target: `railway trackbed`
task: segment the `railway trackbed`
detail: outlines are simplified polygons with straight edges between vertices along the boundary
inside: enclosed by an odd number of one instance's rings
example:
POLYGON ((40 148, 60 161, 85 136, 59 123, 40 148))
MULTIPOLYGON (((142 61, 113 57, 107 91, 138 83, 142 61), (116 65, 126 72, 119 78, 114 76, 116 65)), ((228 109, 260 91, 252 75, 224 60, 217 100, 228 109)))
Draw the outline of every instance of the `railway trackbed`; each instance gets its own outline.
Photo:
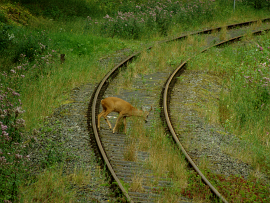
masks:
MULTIPOLYGON (((178 94, 173 94, 175 85, 179 84, 178 78, 184 73, 187 65, 194 55, 205 52, 212 47, 218 47, 238 41, 243 37, 246 31, 244 27, 257 23, 253 21, 239 24, 226 26, 226 30, 231 30, 228 34, 228 40, 224 40, 220 42, 220 38, 213 35, 217 32, 222 31, 221 27, 202 31, 181 36, 168 41, 164 41, 159 43, 174 43, 174 41, 182 39, 187 39, 191 36, 195 36, 205 34, 211 34, 206 39, 207 43, 202 46, 196 53, 191 53, 189 57, 181 59, 182 64, 173 71, 169 68, 165 67, 162 71, 144 75, 140 74, 132 81, 126 78, 133 77, 125 72, 134 71, 131 64, 141 53, 137 53, 132 55, 113 68, 103 79, 97 86, 93 93, 88 107, 87 120, 92 145, 95 149, 97 155, 108 170, 113 187, 129 202, 165 202, 164 193, 172 187, 176 187, 168 169, 164 170, 164 175, 160 176, 154 168, 149 166, 149 160, 153 162, 153 157, 158 155, 145 150, 151 147, 148 137, 154 137, 157 128, 163 137, 169 137, 173 138, 176 144, 181 150, 188 162, 199 175, 205 184, 210 188, 213 193, 213 198, 226 202, 228 201, 218 192, 201 172, 184 148, 179 139, 180 130, 176 131, 174 126, 178 123, 177 115, 169 112, 174 112, 176 108, 181 108, 177 102, 178 94), (97 130, 97 116, 100 111, 100 100, 108 96, 117 96, 132 103, 143 106, 149 109, 152 105, 155 110, 150 114, 149 121, 144 128, 140 122, 135 120, 128 121, 129 129, 127 135, 120 133, 114 134, 103 121, 101 125, 101 130, 97 130), (120 88, 123 79, 130 88, 120 88), (133 127, 138 124, 138 128, 133 127), (147 138, 144 139, 142 135, 147 138)), ((251 32, 255 35, 269 30, 269 28, 259 26, 251 32)), ((194 200, 178 195, 177 202, 191 202, 194 200)), ((188 112, 190 122, 199 120, 193 119, 196 115, 192 117, 192 112, 188 112)), ((112 113, 110 119, 115 122, 117 115, 112 113)), ((190 81, 194 80, 195 74, 190 74, 190 81)), ((270 19, 262 19, 263 23, 270 21, 270 19)), ((182 191, 185 186, 178 185, 182 191)), ((158 162, 163 159, 157 157, 158 162)), ((148 50, 156 48, 154 47, 149 47, 148 50)), ((181 126, 180 129, 186 127, 189 123, 185 126, 181 126)), ((196 159, 196 155, 191 157, 196 159)), ((171 199, 166 201, 173 202, 171 199)), ((184 88, 183 92, 187 91, 184 88)))

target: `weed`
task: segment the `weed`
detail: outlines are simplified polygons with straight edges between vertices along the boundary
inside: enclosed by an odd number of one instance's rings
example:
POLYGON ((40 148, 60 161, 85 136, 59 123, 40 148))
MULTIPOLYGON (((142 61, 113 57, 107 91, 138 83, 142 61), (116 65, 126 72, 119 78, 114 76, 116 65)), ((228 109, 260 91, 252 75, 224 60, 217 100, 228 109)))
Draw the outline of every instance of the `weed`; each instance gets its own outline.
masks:
POLYGON ((221 41, 223 41, 227 40, 228 36, 227 35, 227 28, 226 27, 222 27, 221 31, 220 32, 220 36, 219 37, 221 41))
POLYGON ((143 178, 141 177, 139 176, 141 175, 135 174, 134 175, 131 179, 132 182, 130 184, 129 191, 134 192, 144 192, 144 187, 143 189, 142 182, 143 178))
POLYGON ((20 188, 21 192, 20 198, 22 202, 71 202, 75 200, 75 196, 76 194, 75 190, 70 190, 69 187, 70 187, 69 182, 70 177, 72 177, 72 181, 73 183, 78 174, 75 173, 69 176, 64 175, 61 167, 59 171, 57 167, 53 167, 55 168, 49 168, 45 170, 44 171, 44 172, 37 176, 37 180, 33 183, 29 183, 25 186, 20 188))
POLYGON ((137 161, 136 147, 136 143, 134 141, 130 141, 126 146, 124 150, 124 160, 129 161, 137 161))

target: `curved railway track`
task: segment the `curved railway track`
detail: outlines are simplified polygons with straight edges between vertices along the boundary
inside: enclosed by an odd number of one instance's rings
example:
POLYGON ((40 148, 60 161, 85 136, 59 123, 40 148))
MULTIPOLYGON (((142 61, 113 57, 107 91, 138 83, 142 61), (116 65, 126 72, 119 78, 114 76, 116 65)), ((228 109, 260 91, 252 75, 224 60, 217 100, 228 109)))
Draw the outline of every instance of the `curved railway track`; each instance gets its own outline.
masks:
MULTIPOLYGON (((160 187, 149 188, 151 187, 145 187, 143 192, 128 192, 125 187, 126 184, 131 182, 130 174, 134 173, 134 171, 138 171, 140 167, 140 164, 126 161, 123 161, 123 156, 121 155, 123 151, 123 147, 126 143, 125 135, 119 134, 112 134, 112 132, 104 131, 101 135, 97 128, 97 115, 99 112, 100 102, 111 81, 116 77, 121 69, 123 70, 133 60, 140 55, 140 51, 130 56, 112 69, 101 81, 96 87, 89 102, 87 117, 88 129, 90 134, 92 145, 95 149, 95 151, 100 159, 102 159, 101 164, 105 166, 109 172, 112 184, 119 193, 121 193, 128 202, 154 202, 156 197, 158 194, 152 191, 158 191, 160 187), (132 166, 130 170, 129 166, 132 166)), ((180 76, 184 71, 188 62, 193 58, 190 58, 182 63, 179 67, 175 69, 168 79, 163 88, 160 100, 160 106, 163 110, 161 112, 161 117, 167 125, 167 129, 170 133, 174 140, 196 172, 200 175, 203 181, 211 188, 212 192, 224 202, 227 202, 225 198, 218 192, 201 172, 199 169, 189 156, 180 142, 171 123, 171 121, 168 106, 170 99, 171 91, 176 82, 176 78, 180 76)), ((241 35, 205 48, 201 53, 206 51, 212 47, 216 47, 235 42, 240 40, 245 35, 241 35)), ((229 30, 238 27, 248 26, 258 21, 251 21, 247 22, 225 26, 229 30)), ((213 32, 220 31, 223 27, 216 27, 218 28, 209 29, 189 34, 190 35, 205 34, 209 34, 213 32)), ((188 35, 183 35, 173 39, 160 42, 158 43, 164 43, 187 38, 188 35)), ((158 184, 161 188, 170 185, 170 183, 164 179, 158 184)), ((139 159, 143 160, 147 158, 147 154, 139 154, 139 159)), ((269 31, 269 29, 252 32, 253 35, 260 34, 264 31, 269 31)), ((261 20, 262 22, 266 22, 270 21, 270 18, 261 20)), ((190 200, 184 200, 180 202, 187 202, 190 200)), ((150 176, 145 178, 151 179, 151 172, 150 176)), ((151 49, 152 47, 147 48, 151 49)))

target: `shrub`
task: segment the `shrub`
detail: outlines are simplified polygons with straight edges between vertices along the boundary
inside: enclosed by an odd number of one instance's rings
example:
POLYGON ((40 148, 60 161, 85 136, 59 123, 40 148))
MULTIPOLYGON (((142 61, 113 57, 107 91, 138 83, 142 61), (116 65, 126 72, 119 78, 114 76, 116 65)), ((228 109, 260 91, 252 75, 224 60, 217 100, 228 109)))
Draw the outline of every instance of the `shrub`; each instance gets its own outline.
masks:
POLYGON ((0 126, 1 124, 0 135, 0 200, 1 202, 9 200, 12 201, 17 200, 18 186, 22 180, 27 169, 26 165, 29 158, 27 154, 28 144, 23 143, 22 134, 22 130, 25 125, 24 121, 20 115, 24 112, 21 107, 20 94, 15 90, 12 82, 16 81, 18 77, 23 77, 13 70, 10 75, 4 72, 0 75, 1 80, 0 93, 0 126))
POLYGON ((173 24, 181 24, 185 26, 190 26, 190 23, 200 23, 204 21, 210 21, 213 17, 214 8, 215 2, 207 3, 195 0, 188 3, 182 3, 178 1, 163 1, 161 2, 151 1, 137 5, 133 2, 126 2, 119 6, 119 10, 116 15, 116 13, 109 16, 108 14, 104 17, 105 21, 101 23, 101 29, 102 33, 111 37, 118 36, 122 38, 127 38, 136 39, 142 36, 150 33, 151 34, 157 32, 164 36, 166 36, 169 29, 173 24))
POLYGON ((261 9, 267 7, 269 8, 270 4, 269 0, 244 0, 243 3, 249 5, 250 5, 256 9, 261 9))

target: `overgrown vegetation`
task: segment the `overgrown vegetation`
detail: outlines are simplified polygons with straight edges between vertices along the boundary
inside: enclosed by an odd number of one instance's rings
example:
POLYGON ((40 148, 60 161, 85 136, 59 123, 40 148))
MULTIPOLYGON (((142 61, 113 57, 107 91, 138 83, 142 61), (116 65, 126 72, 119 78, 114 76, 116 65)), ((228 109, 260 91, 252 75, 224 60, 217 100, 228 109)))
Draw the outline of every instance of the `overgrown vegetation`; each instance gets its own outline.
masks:
POLYGON ((192 66, 201 67, 200 63, 204 63, 204 67, 208 68, 210 72, 223 77, 224 89, 219 104, 219 108, 214 111, 214 114, 219 114, 220 122, 226 129, 237 135, 243 141, 240 148, 232 151, 232 155, 237 156, 237 154, 252 152, 247 156, 245 156, 245 161, 267 174, 269 175, 270 163, 269 156, 269 143, 270 139, 269 130, 269 113, 268 115, 270 98, 269 85, 269 52, 270 42, 268 38, 270 34, 266 34, 260 37, 252 39, 252 41, 244 46, 242 44, 232 47, 230 46, 223 49, 214 49, 205 55, 197 57, 192 66), (207 63, 205 60, 207 57, 207 63))
MULTIPOLYGON (((158 3, 154 1, 140 0, 133 1, 95 0, 67 1, 59 0, 44 0, 40 1, 30 0, 5 0, 0 2, 0 84, 0 100, 1 104, 0 115, 1 132, 0 143, 0 201, 17 201, 20 196, 18 188, 25 179, 30 177, 28 161, 30 157, 28 149, 35 141, 30 137, 31 131, 39 126, 43 121, 65 97, 65 93, 77 85, 89 82, 98 82, 111 66, 101 67, 97 61, 100 57, 107 56, 118 50, 129 48, 128 53, 138 50, 141 43, 146 43, 185 31, 192 30, 227 22, 232 22, 264 17, 269 13, 264 9, 269 7, 269 1, 248 0, 244 1, 237 1, 236 9, 233 13, 233 5, 221 0, 211 1, 162 1, 158 3), (59 54, 66 54, 66 61, 61 65, 59 54)), ((241 61, 239 76, 234 76, 229 84, 233 85, 237 80, 241 81, 242 86, 238 85, 234 91, 242 94, 242 100, 237 100, 231 95, 224 94, 223 104, 221 106, 228 115, 229 119, 221 120, 229 129, 237 129, 243 137, 247 138, 248 142, 255 142, 254 149, 257 153, 253 163, 265 169, 269 169, 269 163, 267 153, 269 138, 269 130, 267 126, 263 126, 257 131, 257 125, 268 122, 267 110, 269 101, 267 68, 269 62, 263 58, 268 56, 268 43, 266 38, 254 45, 253 51, 240 50, 242 56, 247 53, 247 58, 236 59, 236 63, 241 61), (235 100, 239 108, 234 109, 228 108, 235 100), (258 135, 259 141, 253 140, 254 135, 258 135), (251 133, 246 135, 244 129, 249 129, 251 133), (250 68, 254 66, 259 67, 252 72, 250 68), (249 119, 246 112, 252 115, 249 119), (248 91, 251 97, 245 95, 248 91)), ((28 188, 20 190, 24 193, 28 191, 35 193, 34 185, 43 185, 42 178, 48 179, 47 184, 52 184, 49 180, 55 180, 64 173, 56 167, 56 169, 46 169, 35 183, 28 188)), ((175 56, 162 63, 154 61, 161 66, 167 64, 174 65, 183 59, 175 56)), ((64 184, 52 186, 64 191, 70 180, 64 177, 59 182, 64 184)), ((50 164, 43 166, 46 168, 62 162, 57 156, 50 156, 50 164)), ((73 199, 74 194, 71 188, 68 193, 69 197, 62 197, 73 199)), ((186 48, 180 48, 183 52, 186 48)), ((143 58, 141 64, 145 63, 143 58)))

